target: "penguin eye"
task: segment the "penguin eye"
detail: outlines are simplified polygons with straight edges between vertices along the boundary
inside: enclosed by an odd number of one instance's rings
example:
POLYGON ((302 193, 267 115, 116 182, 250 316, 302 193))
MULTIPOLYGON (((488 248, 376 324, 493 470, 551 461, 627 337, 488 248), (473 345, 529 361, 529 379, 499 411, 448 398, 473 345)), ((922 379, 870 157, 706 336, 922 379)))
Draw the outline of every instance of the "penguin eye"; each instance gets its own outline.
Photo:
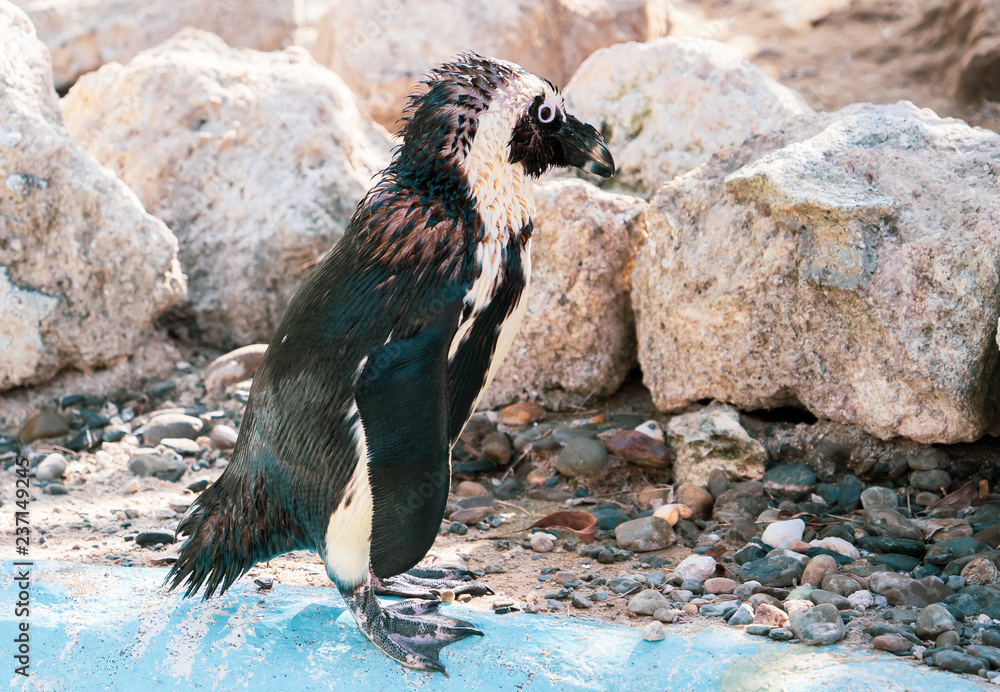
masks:
POLYGON ((545 124, 549 124, 555 121, 559 112, 555 104, 547 101, 539 105, 537 112, 537 118, 540 123, 545 124))

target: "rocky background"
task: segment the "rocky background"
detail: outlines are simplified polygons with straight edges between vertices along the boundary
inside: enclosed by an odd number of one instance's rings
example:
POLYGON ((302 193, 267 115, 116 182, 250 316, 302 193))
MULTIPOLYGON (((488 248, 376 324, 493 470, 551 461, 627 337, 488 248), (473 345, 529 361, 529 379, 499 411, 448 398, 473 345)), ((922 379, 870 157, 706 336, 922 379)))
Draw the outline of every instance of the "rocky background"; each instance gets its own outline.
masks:
MULTIPOLYGON (((821 645, 847 638, 948 668, 993 678, 1000 667, 1000 516, 992 490, 1000 472, 997 326, 1000 310, 1000 3, 995 0, 533 1, 517 3, 231 1, 0 0, 0 459, 8 475, 18 454, 31 458, 44 549, 53 557, 120 564, 169 563, 177 517, 227 464, 254 370, 288 302, 317 259, 336 243, 375 174, 388 162, 396 121, 409 88, 433 65, 466 48, 511 59, 563 86, 569 109, 604 132, 620 171, 599 186, 582 172, 553 174, 538 184, 533 291, 522 331, 456 451, 455 496, 432 559, 475 566, 499 592, 494 609, 562 610, 637 623, 653 638, 697 615, 721 617, 751 633, 821 645), (536 528, 531 524, 557 510, 575 512, 536 528)), ((254 576, 322 584, 315 558, 293 554, 254 576)))

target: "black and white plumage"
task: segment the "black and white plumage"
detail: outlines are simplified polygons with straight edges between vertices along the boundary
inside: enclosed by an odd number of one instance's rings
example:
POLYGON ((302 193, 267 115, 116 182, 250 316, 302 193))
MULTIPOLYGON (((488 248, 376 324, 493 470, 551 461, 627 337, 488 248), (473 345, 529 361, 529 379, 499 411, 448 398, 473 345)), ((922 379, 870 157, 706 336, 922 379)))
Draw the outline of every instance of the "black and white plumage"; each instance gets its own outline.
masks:
MULTIPOLYGON (((257 372, 230 466, 185 515, 178 532, 189 536, 168 578, 173 589, 186 582, 188 596, 205 584, 205 597, 228 587, 256 563, 297 548, 317 551, 366 635, 392 657, 413 668, 444 671, 437 657, 441 647, 478 631, 468 624, 436 613, 434 603, 406 602, 382 608, 374 594, 420 595, 436 584, 427 578, 459 575, 408 572, 425 556, 437 535, 449 491, 451 450, 506 353, 523 317, 531 271, 532 179, 553 166, 577 166, 606 177, 614 173, 613 161, 597 131, 567 113, 553 85, 513 64, 469 53, 433 70, 404 113, 401 143, 381 178, 359 206, 342 240, 315 270, 293 300, 257 372)), ((463 582, 456 587, 471 593, 490 593, 485 585, 463 582)))

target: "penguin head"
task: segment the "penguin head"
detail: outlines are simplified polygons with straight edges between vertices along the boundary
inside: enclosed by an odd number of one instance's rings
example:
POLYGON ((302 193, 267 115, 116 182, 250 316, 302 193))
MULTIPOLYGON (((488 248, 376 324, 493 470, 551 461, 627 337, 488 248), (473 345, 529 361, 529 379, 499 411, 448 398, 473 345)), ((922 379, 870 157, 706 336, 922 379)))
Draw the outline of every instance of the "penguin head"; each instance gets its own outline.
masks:
POLYGON ((394 160, 399 177, 432 186, 456 178, 473 188, 485 178, 506 188, 505 181, 524 177, 535 178, 551 168, 573 166, 606 178, 614 174, 614 160, 597 130, 568 113, 559 91, 549 82, 512 63, 469 52, 432 70, 417 92, 411 95, 401 123, 402 142, 394 160))

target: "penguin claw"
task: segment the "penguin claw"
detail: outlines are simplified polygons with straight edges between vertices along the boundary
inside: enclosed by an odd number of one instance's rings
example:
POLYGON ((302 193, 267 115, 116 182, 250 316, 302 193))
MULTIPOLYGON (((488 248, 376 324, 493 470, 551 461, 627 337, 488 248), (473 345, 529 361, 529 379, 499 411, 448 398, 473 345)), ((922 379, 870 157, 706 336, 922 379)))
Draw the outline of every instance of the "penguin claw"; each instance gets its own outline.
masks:
POLYGON ((373 577, 372 581, 377 595, 434 600, 438 600, 442 591, 451 590, 455 595, 468 594, 474 596, 491 595, 495 593, 492 588, 483 583, 469 580, 476 575, 465 570, 436 570, 416 568, 408 572, 381 580, 373 577), (432 573, 435 576, 424 576, 432 573))
POLYGON ((444 647, 470 636, 484 636, 482 632, 466 621, 442 615, 438 611, 440 603, 436 601, 418 600, 408 600, 382 607, 375 596, 375 590, 372 584, 366 584, 342 593, 363 634, 387 655, 408 667, 427 672, 439 672, 447 675, 445 667, 440 661, 440 652, 444 647))

